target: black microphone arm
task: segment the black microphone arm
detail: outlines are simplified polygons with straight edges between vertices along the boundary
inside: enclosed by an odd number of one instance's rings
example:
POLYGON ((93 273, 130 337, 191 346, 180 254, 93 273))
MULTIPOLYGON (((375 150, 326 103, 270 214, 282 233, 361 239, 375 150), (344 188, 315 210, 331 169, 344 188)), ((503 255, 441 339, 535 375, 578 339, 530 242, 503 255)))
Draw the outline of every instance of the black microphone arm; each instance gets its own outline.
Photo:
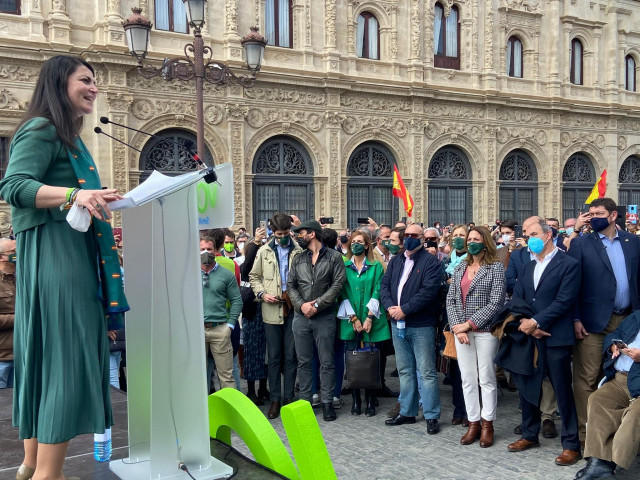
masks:
MULTIPOLYGON (((124 128, 155 138, 160 138, 165 140, 169 140, 170 142, 183 148, 185 147, 179 143, 163 137, 143 131, 134 128, 129 126, 125 125, 112 121, 106 116, 101 116, 99 121, 103 124, 108 124, 110 123, 120 127, 124 128)), ((196 152, 196 155, 191 151, 187 150, 191 156, 204 170, 207 166, 202 159, 200 159, 196 152)))
POLYGON ((128 147, 141 153, 143 152, 137 148, 132 146, 121 140, 113 136, 108 134, 105 132, 99 127, 94 127, 94 132, 98 134, 102 134, 128 147))

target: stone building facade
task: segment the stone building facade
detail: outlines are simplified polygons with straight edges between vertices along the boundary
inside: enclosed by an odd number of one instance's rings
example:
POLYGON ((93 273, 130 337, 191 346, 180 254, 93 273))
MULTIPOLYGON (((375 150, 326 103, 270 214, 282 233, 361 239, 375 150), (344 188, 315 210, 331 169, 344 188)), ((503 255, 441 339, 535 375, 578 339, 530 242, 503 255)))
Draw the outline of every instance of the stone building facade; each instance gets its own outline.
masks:
MULTIPOLYGON (((396 163, 415 202, 414 217, 419 221, 471 221, 491 224, 495 218, 536 214, 566 218, 576 214, 602 170, 608 169, 608 194, 623 204, 640 202, 640 84, 635 78, 640 72, 640 2, 636 0, 375 0, 208 0, 204 37, 215 58, 241 70, 243 66, 240 38, 255 24, 271 38, 255 88, 205 86, 205 144, 216 163, 231 162, 234 168, 235 226, 255 226, 272 211, 283 208, 307 217, 334 216, 337 225, 354 225, 357 217, 371 215, 382 221, 395 221, 405 213, 390 197, 392 165, 396 163)), ((194 139, 195 117, 194 84, 140 77, 128 52, 121 22, 137 4, 154 23, 148 60, 158 66, 163 58, 182 55, 193 35, 155 28, 169 16, 179 24, 180 16, 166 0, 17 0, 15 12, 0 14, 0 149, 4 149, 26 106, 42 62, 58 52, 84 56, 95 68, 101 93, 93 115, 86 119, 83 136, 98 164, 104 184, 126 191, 137 185, 152 168, 177 172, 194 168, 185 160, 166 157, 174 140, 184 145, 194 139), (142 155, 92 131, 104 114, 116 122, 163 137, 165 141, 111 125, 103 130, 143 151, 142 155)))

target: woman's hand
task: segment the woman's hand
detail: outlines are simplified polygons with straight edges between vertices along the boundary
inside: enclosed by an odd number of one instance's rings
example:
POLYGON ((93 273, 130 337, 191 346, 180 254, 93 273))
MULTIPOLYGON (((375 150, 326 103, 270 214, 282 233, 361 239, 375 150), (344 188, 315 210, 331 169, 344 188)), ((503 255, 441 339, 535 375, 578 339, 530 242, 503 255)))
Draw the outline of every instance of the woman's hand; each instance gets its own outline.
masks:
POLYGON ((124 198, 118 194, 116 189, 88 190, 80 189, 76 196, 75 203, 87 209, 91 215, 101 220, 111 219, 112 215, 107 203, 113 201, 124 198))
POLYGON ((371 318, 367 317, 364 323, 362 328, 366 333, 370 333, 372 326, 372 322, 371 318))
POLYGON ((453 325, 451 329, 454 334, 464 333, 470 330, 471 330, 471 328, 468 322, 465 322, 465 323, 453 325))
POLYGON ((360 333, 362 332, 363 328, 362 324, 360 320, 356 318, 353 322, 352 325, 355 332, 360 333))
POLYGON ((467 345, 470 345, 470 342, 467 334, 465 333, 460 333, 456 334, 456 338, 457 338, 459 343, 467 345))

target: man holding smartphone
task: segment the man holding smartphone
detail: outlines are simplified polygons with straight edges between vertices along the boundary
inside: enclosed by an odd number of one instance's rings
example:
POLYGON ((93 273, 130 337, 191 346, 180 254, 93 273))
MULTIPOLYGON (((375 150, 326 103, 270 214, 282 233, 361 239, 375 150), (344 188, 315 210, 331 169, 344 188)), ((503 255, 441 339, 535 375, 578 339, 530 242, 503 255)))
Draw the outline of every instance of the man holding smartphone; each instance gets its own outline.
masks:
POLYGON ((617 329, 605 337, 603 344, 603 352, 605 357, 604 368, 606 382, 589 397, 587 415, 589 428, 586 433, 585 457, 589 457, 587 467, 578 472, 576 479, 592 480, 606 478, 616 478, 614 473, 616 466, 628 469, 634 463, 640 444, 640 382, 640 310, 625 318, 617 329))

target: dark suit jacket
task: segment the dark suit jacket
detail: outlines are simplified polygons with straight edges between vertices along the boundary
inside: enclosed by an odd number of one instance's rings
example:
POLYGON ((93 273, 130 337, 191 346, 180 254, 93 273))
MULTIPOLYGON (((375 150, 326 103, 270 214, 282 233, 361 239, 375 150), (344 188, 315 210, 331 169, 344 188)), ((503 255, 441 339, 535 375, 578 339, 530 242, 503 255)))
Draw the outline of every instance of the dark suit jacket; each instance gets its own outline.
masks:
POLYGON ((511 254, 508 266, 505 274, 507 287, 506 290, 508 295, 512 295, 514 290, 515 285, 521 270, 525 264, 531 261, 529 249, 525 247, 514 250, 511 254))
POLYGON ((543 272, 537 289, 534 288, 533 276, 536 262, 531 260, 523 268, 518 278, 514 291, 513 298, 523 300, 531 306, 535 313, 534 318, 539 324, 541 329, 552 335, 543 339, 547 347, 568 346, 576 344, 573 324, 574 310, 574 305, 580 285, 580 264, 562 251, 558 251, 543 272))
MULTIPOLYGON (((577 311, 577 319, 581 321, 587 331, 597 333, 602 332, 609 321, 613 308, 616 291, 616 281, 612 266, 598 233, 593 233, 572 239, 568 254, 580 262, 582 269, 581 287, 578 294, 577 311)), ((620 231, 618 233, 624 255, 630 291, 632 310, 640 309, 640 301, 638 277, 640 268, 639 256, 640 240, 636 236, 626 232, 620 231)))
POLYGON ((556 243, 557 248, 565 252, 567 251, 567 249, 564 244, 564 237, 560 236, 557 237, 557 245, 556 243))
MULTIPOLYGON (((620 339, 628 345, 633 342, 640 329, 640 311, 637 311, 625 318, 616 330, 605 337, 603 345, 604 365, 604 371, 607 381, 612 379, 616 374, 615 362, 610 351, 614 339, 620 339)), ((627 380, 627 385, 632 398, 640 397, 640 363, 634 362, 629 370, 627 380)))
POLYGON ((414 327, 437 326, 440 313, 439 293, 442 279, 442 271, 440 263, 435 256, 421 248, 411 256, 414 261, 413 268, 402 291, 402 299, 397 299, 398 287, 406 259, 404 253, 394 256, 389 263, 381 285, 380 296, 383 307, 387 310, 391 307, 399 305, 406 316, 406 327, 414 327))

